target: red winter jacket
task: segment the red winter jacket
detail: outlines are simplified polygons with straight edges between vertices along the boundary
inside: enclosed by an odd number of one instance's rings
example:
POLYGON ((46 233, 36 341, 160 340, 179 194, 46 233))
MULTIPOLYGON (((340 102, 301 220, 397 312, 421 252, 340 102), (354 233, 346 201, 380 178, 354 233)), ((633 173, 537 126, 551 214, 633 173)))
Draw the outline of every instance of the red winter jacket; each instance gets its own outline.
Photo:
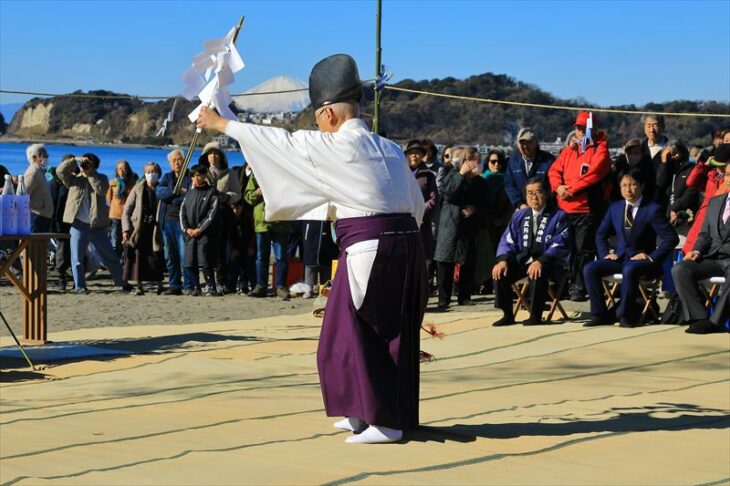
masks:
POLYGON ((587 147, 585 152, 580 153, 581 147, 579 142, 563 149, 548 171, 548 178, 552 191, 557 194, 557 186, 566 185, 573 196, 565 201, 557 197, 559 208, 569 214, 586 214, 591 212, 589 205, 588 190, 600 183, 611 170, 611 161, 608 150, 604 131, 599 131, 593 146, 587 147), (583 174, 581 174, 581 167, 586 166, 583 174))

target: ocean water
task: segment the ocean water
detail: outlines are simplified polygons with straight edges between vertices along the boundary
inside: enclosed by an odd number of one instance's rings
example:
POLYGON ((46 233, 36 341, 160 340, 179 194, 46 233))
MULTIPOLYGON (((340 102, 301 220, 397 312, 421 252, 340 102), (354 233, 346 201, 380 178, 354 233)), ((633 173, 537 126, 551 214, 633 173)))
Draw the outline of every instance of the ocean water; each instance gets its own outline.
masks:
MULTIPOLYGON (((167 148, 162 149, 152 148, 134 148, 110 145, 103 146, 67 145, 45 144, 49 154, 49 167, 58 166, 63 155, 68 154, 79 156, 90 152, 96 154, 100 159, 101 163, 99 171, 110 178, 114 176, 115 163, 120 160, 126 160, 137 174, 142 175, 144 165, 149 162, 156 162, 161 166, 163 173, 171 171, 166 155, 173 149, 167 148)), ((0 165, 4 165, 12 175, 23 174, 27 168, 28 164, 25 152, 28 144, 16 143, 0 143, 0 165)), ((241 151, 225 151, 230 166, 242 165, 244 161, 241 151)), ((190 162, 191 166, 196 164, 202 150, 194 151, 190 162)), ((183 154, 187 149, 183 148, 183 154)))

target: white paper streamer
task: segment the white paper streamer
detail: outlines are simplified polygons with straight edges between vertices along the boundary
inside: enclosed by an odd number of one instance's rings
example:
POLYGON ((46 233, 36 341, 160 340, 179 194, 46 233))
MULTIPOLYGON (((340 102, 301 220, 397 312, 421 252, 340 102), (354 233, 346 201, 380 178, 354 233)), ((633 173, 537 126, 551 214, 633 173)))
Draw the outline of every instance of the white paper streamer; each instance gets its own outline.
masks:
POLYGON ((197 119, 202 106, 213 106, 223 118, 236 120, 235 115, 228 106, 233 102, 227 88, 235 81, 234 74, 244 68, 245 64, 233 42, 235 26, 223 37, 204 42, 204 51, 193 57, 191 66, 182 75, 184 86, 180 95, 191 101, 196 97, 201 100, 201 104, 187 116, 194 123, 197 119))

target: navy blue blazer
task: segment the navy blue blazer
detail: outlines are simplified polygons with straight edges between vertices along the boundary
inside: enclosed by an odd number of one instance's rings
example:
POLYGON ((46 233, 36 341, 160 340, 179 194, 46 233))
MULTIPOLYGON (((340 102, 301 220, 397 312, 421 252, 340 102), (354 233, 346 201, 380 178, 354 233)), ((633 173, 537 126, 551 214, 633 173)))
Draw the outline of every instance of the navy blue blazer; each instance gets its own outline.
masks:
POLYGON ((626 204, 625 200, 613 202, 609 207, 598 229, 596 236, 596 243, 599 257, 604 258, 609 252, 608 238, 612 235, 616 235, 616 245, 615 252, 620 259, 629 259, 635 255, 643 252, 648 254, 654 262, 660 262, 672 252, 678 243, 679 239, 678 234, 667 218, 663 207, 647 198, 643 198, 637 211, 632 228, 629 232, 627 237, 624 231, 624 221, 626 204), (657 247, 657 236, 662 243, 657 247))

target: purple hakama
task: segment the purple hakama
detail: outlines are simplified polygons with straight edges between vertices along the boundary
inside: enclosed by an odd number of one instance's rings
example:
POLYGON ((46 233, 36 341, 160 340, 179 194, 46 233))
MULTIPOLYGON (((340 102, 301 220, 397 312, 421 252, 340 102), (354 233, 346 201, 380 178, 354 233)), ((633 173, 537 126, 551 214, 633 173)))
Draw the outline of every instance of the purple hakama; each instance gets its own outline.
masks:
POLYGON ((403 430, 413 429, 418 426, 420 329, 427 301, 427 276, 425 256, 419 230, 414 218, 407 214, 386 214, 337 220, 335 229, 340 249, 337 274, 328 299, 317 354, 317 361, 325 409, 328 416, 358 417, 368 424, 403 430), (350 291, 346 250, 351 244, 374 239, 380 240, 361 307, 356 310, 350 291))

